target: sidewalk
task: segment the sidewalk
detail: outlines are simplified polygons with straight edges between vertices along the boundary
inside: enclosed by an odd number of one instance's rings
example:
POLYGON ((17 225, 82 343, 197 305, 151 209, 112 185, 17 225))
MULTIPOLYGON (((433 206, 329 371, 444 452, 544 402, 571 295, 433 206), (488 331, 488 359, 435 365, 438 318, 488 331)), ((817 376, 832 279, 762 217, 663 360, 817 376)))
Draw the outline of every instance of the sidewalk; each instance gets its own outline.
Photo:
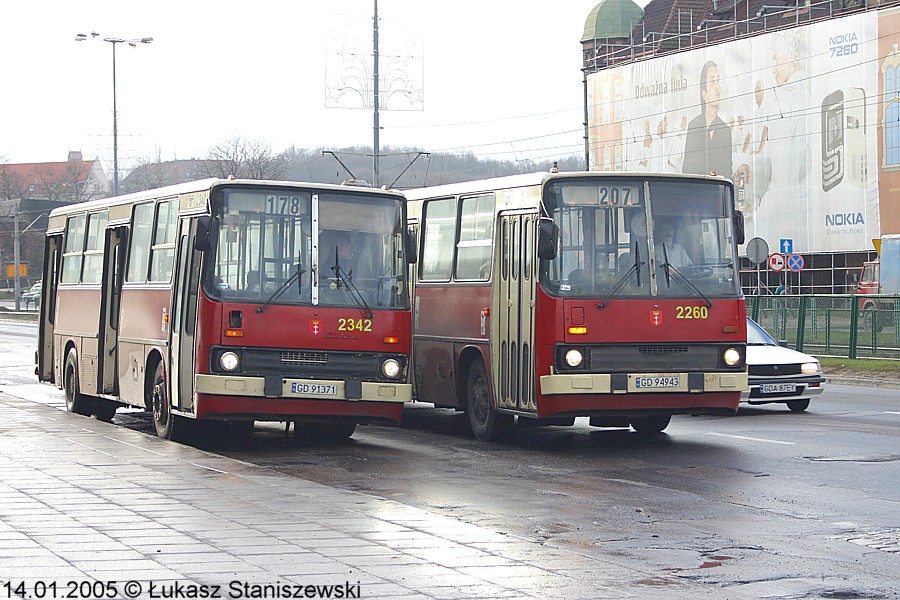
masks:
POLYGON ((286 598, 299 591, 299 597, 390 598, 741 598, 741 593, 640 570, 611 557, 602 561, 369 495, 329 487, 0 393, 0 597, 15 597, 17 587, 31 597, 89 597, 142 598, 161 597, 286 598))

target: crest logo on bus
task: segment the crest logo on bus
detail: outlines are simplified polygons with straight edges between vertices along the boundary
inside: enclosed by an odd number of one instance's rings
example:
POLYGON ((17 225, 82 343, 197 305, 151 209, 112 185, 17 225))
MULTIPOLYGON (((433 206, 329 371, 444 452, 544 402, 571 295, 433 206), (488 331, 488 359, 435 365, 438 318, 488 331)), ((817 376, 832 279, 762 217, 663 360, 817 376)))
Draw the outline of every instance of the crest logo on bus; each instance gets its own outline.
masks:
POLYGON ((321 334, 321 320, 315 319, 311 319, 309 322, 309 331, 313 336, 321 334))
POLYGON ((663 314, 661 310, 651 310, 650 314, 651 320, 651 325, 657 327, 662 325, 663 318, 663 314))

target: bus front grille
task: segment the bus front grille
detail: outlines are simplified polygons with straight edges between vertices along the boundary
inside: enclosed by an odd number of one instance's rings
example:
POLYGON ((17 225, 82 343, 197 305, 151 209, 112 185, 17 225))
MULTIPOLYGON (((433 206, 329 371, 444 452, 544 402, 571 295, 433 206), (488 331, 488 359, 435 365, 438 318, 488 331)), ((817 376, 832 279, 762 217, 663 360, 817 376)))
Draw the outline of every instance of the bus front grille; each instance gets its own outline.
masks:
POLYGON ((328 355, 324 353, 300 352, 281 352, 280 357, 282 365, 289 366, 322 366, 328 364, 328 355))

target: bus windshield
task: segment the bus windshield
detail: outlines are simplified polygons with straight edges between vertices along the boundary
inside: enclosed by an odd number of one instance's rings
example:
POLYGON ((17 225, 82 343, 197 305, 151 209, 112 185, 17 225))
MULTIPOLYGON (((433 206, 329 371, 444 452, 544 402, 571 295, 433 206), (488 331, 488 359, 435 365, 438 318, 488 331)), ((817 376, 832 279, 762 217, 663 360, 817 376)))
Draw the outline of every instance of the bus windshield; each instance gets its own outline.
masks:
POLYGON ((392 195, 355 194, 330 191, 226 188, 212 203, 213 248, 207 259, 207 290, 210 296, 224 301, 241 302, 371 308, 408 308, 401 200, 392 195))
POLYGON ((699 297, 736 297, 739 293, 730 205, 732 193, 727 185, 715 181, 620 178, 588 179, 554 181, 548 186, 547 206, 560 231, 558 256, 542 271, 541 284, 552 294, 573 297, 699 297))

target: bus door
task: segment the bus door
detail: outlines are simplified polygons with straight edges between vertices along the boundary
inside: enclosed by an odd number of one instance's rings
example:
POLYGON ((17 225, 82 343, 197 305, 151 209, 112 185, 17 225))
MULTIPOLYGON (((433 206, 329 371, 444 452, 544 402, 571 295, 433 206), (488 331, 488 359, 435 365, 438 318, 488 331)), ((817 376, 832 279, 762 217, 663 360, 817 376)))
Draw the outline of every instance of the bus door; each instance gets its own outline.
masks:
POLYGON ((497 235, 498 259, 495 264, 491 327, 492 378, 497 407, 519 411, 536 412, 537 408, 534 401, 533 376, 534 306, 536 291, 534 256, 536 225, 539 219, 536 214, 505 214, 501 214, 497 235))
MULTIPOLYGON (((412 303, 412 315, 411 326, 412 330, 411 334, 415 332, 418 327, 418 299, 415 293, 415 285, 417 278, 416 274, 417 264, 411 263, 407 266, 408 280, 408 287, 409 297, 412 303)), ((417 373, 418 371, 415 367, 415 360, 413 358, 410 365, 411 374, 410 378, 413 397, 417 397, 418 381, 417 373)), ((418 241, 419 225, 418 220, 409 220, 407 224, 407 233, 418 241)), ((415 335, 411 335, 411 358, 416 356, 415 341, 415 335)))
POLYGON ((172 312, 169 330, 170 334, 169 347, 169 371, 168 378, 173 408, 187 412, 194 412, 193 398, 195 362, 195 336, 201 253, 193 248, 192 241, 196 235, 197 219, 181 219, 177 248, 176 267, 171 302, 172 312))
POLYGON ((62 235, 54 235, 47 238, 45 249, 42 286, 41 293, 39 336, 38 345, 38 375, 40 381, 55 382, 54 373, 54 350, 55 316, 60 258, 61 254, 62 235))
POLYGON ((127 226, 107 229, 105 243, 102 290, 101 295, 99 345, 98 351, 100 375, 98 385, 100 394, 119 395, 118 362, 118 337, 121 291, 125 265, 127 226))

